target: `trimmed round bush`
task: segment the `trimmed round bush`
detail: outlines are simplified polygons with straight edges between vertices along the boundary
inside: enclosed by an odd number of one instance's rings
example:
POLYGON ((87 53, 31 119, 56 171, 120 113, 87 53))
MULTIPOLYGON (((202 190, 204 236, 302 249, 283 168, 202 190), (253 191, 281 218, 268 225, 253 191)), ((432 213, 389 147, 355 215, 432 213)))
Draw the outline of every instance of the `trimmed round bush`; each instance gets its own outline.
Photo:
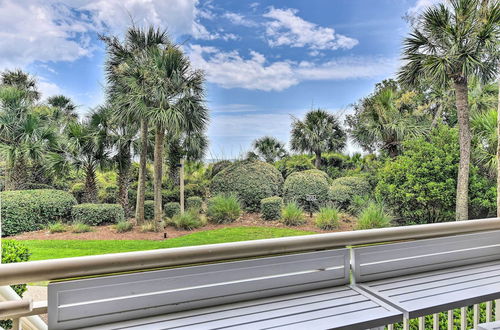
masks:
POLYGON ((77 205, 72 208, 72 216, 73 222, 78 223, 83 223, 88 225, 95 226, 110 224, 115 224, 124 221, 124 211, 121 205, 117 204, 98 204, 87 203, 83 204, 77 205))
POLYGON ((180 214, 180 204, 177 202, 167 202, 164 207, 164 211, 165 215, 169 218, 171 218, 178 214, 180 214))
POLYGON ((85 187, 84 183, 79 182, 72 185, 70 190, 71 192, 78 202, 78 203, 82 203, 85 187))
POLYGON ((213 178, 210 188, 212 194, 225 194, 232 193, 236 194, 242 205, 247 211, 258 212, 260 208, 260 202, 263 198, 282 195, 283 178, 279 171, 272 165, 259 161, 241 161, 229 166, 220 172, 213 178))
POLYGON ((223 161, 218 161, 212 164, 211 167, 211 173, 210 171, 211 178, 212 178, 224 169, 231 165, 232 163, 231 161, 227 160, 221 160, 223 161))
POLYGON ((42 190, 26 190, 8 191, 0 192, 2 219, 2 236, 9 236, 24 232, 42 229, 51 223, 70 219, 71 215, 71 209, 77 202, 74 196, 69 192, 58 190, 42 190))
POLYGON ((313 171, 309 170, 307 171, 297 172, 290 175, 288 177, 285 181, 284 188, 284 198, 285 202, 295 202, 306 211, 316 211, 327 203, 329 198, 329 186, 328 181, 323 174, 317 173, 322 171, 313 171), (307 195, 314 195, 317 201, 311 202, 307 201, 307 195))
POLYGON ((201 210, 203 201, 201 197, 197 196, 191 196, 186 199, 186 209, 190 209, 201 210))
POLYGON ((182 214, 177 214, 173 217, 171 222, 174 226, 174 227, 178 229, 191 230, 201 227, 204 223, 202 221, 199 213, 194 209, 190 209, 182 214))
POLYGON ((154 219, 154 201, 152 200, 145 200, 144 205, 144 214, 145 220, 149 220, 154 219))
POLYGON ((262 199, 260 204, 261 206, 261 211, 262 217, 266 220, 276 220, 280 219, 281 215, 281 210, 283 206, 283 200, 281 197, 277 196, 273 196, 266 198, 262 199))
MULTIPOLYGON (((1 262, 2 264, 24 262, 29 260, 31 254, 27 248, 20 242, 12 240, 2 240, 1 262)), ((27 284, 19 284, 17 285, 11 285, 12 288, 21 298, 27 289, 27 284)), ((4 320, 0 322, 0 328, 10 329, 12 325, 12 320, 4 320)))
POLYGON ((235 221, 241 214, 241 208, 240 203, 238 199, 235 195, 223 195, 221 194, 209 199, 208 204, 207 213, 208 217, 211 222, 220 224, 225 223, 230 223, 235 221))
POLYGON ((328 182, 330 181, 328 174, 323 171, 316 169, 311 169, 303 171, 299 172, 295 172, 289 175, 292 176, 301 174, 310 175, 314 175, 324 179, 328 182))

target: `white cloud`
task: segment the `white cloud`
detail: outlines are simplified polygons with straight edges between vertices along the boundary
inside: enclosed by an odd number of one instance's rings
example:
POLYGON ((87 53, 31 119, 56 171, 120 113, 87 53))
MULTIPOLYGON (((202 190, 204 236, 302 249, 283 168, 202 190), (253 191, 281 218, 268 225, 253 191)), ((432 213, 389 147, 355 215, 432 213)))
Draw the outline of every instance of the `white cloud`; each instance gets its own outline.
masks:
POLYGON ((280 46, 287 45, 293 47, 308 47, 312 49, 317 49, 324 50, 328 49, 333 50, 341 48, 346 49, 350 49, 359 43, 357 40, 340 34, 337 34, 333 28, 319 26, 303 19, 297 15, 298 11, 295 9, 277 9, 273 7, 263 16, 272 20, 266 23, 266 34, 268 38, 268 42, 270 46, 280 46))
POLYGON ((42 97, 42 99, 46 99, 51 96, 62 94, 64 94, 62 90, 58 85, 47 80, 46 78, 42 77, 38 77, 37 86, 38 84, 38 89, 41 93, 42 97))
POLYGON ((0 67, 4 68, 23 67, 36 61, 48 62, 53 61, 71 61, 90 54, 92 49, 83 35, 90 27, 89 22, 70 11, 66 6, 59 4, 52 4, 40 1, 18 0, 2 0, 0 4, 0 22, 2 22, 2 29, 0 33, 0 67))
POLYGON ((256 107, 254 105, 248 104, 224 104, 222 105, 216 105, 210 106, 210 108, 212 113, 238 113, 253 112, 257 111, 256 107))
POLYGON ((224 52, 214 47, 206 47, 198 45, 192 45, 187 49, 194 66, 204 70, 207 74, 207 80, 226 88, 233 88, 237 87, 254 90, 273 91, 282 91, 303 81, 318 80, 336 80, 385 76, 391 75, 397 68, 398 60, 389 58, 353 57, 345 57, 321 63, 303 61, 299 63, 290 61, 282 61, 270 62, 261 54, 251 50, 248 58, 243 57, 236 51, 224 52))
POLYGON ((248 27, 254 27, 258 25, 257 23, 251 20, 246 18, 242 15, 235 13, 231 12, 227 12, 222 16, 224 17, 231 21, 233 24, 248 27))
POLYGON ((266 59, 262 54, 252 51, 249 58, 246 59, 240 56, 238 52, 234 51, 230 52, 222 52, 213 47, 206 47, 198 45, 192 45, 188 50, 191 59, 195 67, 203 69, 207 74, 208 80, 225 88, 232 88, 237 87, 267 91, 276 90, 282 90, 298 83, 298 81, 294 76, 291 64, 283 61, 266 64, 266 59))

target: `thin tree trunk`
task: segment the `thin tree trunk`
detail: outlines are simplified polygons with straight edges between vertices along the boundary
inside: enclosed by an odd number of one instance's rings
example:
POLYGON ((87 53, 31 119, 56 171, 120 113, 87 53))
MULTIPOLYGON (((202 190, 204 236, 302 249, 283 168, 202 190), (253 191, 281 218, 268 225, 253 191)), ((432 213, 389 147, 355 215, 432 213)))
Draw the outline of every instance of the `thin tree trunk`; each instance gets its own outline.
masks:
POLYGON ((130 144, 129 144, 119 152, 123 154, 119 157, 120 161, 118 171, 118 201, 123 208, 127 219, 130 215, 130 210, 128 194, 130 179, 131 156, 130 153, 130 144))
POLYGON ((468 220, 468 195, 469 175, 470 157, 471 137, 469 121, 468 88, 467 80, 464 76, 455 80, 454 83, 459 132, 460 157, 457 182, 456 211, 456 220, 468 220))
POLYGON ((140 134, 141 143, 140 154, 140 159, 139 172, 136 205, 136 213, 135 215, 137 224, 143 224, 145 220, 144 211, 145 193, 146 185, 145 187, 146 173, 147 157, 148 135, 148 126, 146 120, 142 119, 141 121, 140 134))
POLYGON ((439 104, 435 115, 431 124, 431 129, 437 126, 438 122, 440 122, 442 117, 443 108, 442 104, 439 104))
POLYGON ((94 168, 92 167, 88 167, 85 172, 85 184, 83 197, 82 199, 84 203, 96 203, 97 201, 97 195, 98 191, 96 183, 95 172, 94 168))
POLYGON ((496 154, 497 160, 497 217, 500 217, 500 79, 499 77, 498 84, 498 96, 497 117, 497 156, 496 154))
POLYGON ((165 133, 162 127, 159 124, 156 128, 155 138, 154 157, 154 218, 156 229, 159 230, 163 219, 162 202, 162 197, 161 193, 162 189, 163 168, 163 153, 164 145, 165 133))
POLYGON ((315 155, 315 167, 318 169, 320 169, 321 165, 321 154, 320 152, 316 152, 315 155))

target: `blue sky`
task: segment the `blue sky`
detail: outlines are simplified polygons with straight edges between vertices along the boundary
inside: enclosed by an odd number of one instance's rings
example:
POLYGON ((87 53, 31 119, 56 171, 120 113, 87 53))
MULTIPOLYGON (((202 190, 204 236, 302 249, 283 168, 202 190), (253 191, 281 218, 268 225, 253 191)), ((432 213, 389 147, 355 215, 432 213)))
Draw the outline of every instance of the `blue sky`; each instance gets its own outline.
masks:
MULTIPOLYGON (((300 117, 311 108, 323 108, 343 116, 350 111, 350 105, 371 92, 375 83, 392 76, 398 67, 401 42, 407 31, 407 25, 402 17, 407 14, 414 14, 437 0, 292 0, 286 1, 196 0, 0 0, 0 68, 22 68, 37 76, 44 97, 62 93, 74 99, 82 114, 103 101, 103 64, 105 57, 103 45, 97 38, 98 33, 121 35, 132 20, 138 25, 154 24, 167 28, 172 38, 183 45, 194 66, 205 70, 207 75, 207 101, 211 114, 211 122, 208 132, 211 144, 207 158, 234 158, 249 149, 252 140, 265 135, 275 136, 284 141, 288 142, 291 116, 300 117)), ((351 144, 348 151, 357 150, 351 144)))

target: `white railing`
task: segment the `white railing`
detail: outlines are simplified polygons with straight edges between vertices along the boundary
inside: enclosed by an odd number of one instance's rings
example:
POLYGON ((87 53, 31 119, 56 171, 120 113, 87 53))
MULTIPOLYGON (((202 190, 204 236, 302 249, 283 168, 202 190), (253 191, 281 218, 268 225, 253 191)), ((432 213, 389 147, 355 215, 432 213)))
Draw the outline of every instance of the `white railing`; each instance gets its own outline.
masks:
MULTIPOLYGON (((233 259, 251 257, 334 248, 357 245, 405 240, 411 240, 493 230, 500 229, 500 218, 467 221, 354 231, 250 241, 199 246, 112 254, 7 264, 0 265, 0 286, 39 281, 47 281, 134 271, 143 271, 156 268, 178 266, 198 263, 217 262, 233 259)), ((0 315, 0 319, 13 318, 17 320, 34 315, 43 314, 47 312, 46 302, 35 302, 29 311, 20 314, 4 309, 4 316, 0 315)), ((467 324, 466 308, 461 308, 460 329, 473 328, 480 322, 479 314, 480 310, 479 305, 474 305, 473 310, 474 315, 472 324, 467 324)), ((435 314, 430 325, 426 327, 424 316, 418 319, 418 329, 439 329, 439 315, 435 314)), ((484 309, 486 314, 485 321, 493 321, 493 302, 486 302, 484 309)), ((454 329, 454 319, 452 311, 442 311, 447 313, 447 323, 448 329, 454 329)), ((500 301, 496 305, 494 316, 500 321, 500 301)), ((35 327, 25 329, 46 329, 45 324, 41 325, 36 322, 32 322, 35 327)), ((402 329, 410 329, 410 323, 416 321, 404 320, 402 329)), ((388 325, 387 329, 396 329, 401 325, 388 325)), ((15 325, 20 328, 18 321, 15 325)))

